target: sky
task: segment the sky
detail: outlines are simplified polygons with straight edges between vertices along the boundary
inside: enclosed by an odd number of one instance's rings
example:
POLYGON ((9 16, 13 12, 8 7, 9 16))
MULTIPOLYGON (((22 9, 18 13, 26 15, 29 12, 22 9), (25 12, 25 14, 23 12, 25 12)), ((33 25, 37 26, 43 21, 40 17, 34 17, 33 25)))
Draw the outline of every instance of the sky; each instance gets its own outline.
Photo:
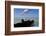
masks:
POLYGON ((30 18, 34 18, 32 19, 38 18, 39 14, 39 10, 37 9, 26 9, 18 8, 14 8, 14 17, 20 19, 24 18, 22 19, 30 18))
POLYGON ((38 21, 39 17, 39 9, 28 9, 18 8, 14 8, 14 24, 19 23, 20 23, 22 18, 23 19, 26 21, 27 20, 33 20, 34 18, 35 22, 35 24, 34 22, 35 26, 37 26, 39 22, 38 23, 39 19, 38 21))

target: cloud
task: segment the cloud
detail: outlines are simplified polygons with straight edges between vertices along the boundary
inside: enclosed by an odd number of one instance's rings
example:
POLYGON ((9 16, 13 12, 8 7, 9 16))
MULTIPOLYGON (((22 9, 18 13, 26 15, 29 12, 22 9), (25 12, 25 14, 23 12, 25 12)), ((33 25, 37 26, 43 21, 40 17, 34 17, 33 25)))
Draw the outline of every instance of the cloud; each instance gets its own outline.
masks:
POLYGON ((28 11, 28 9, 26 9, 23 11, 24 13, 28 11))
POLYGON ((26 10, 22 11, 21 15, 25 15, 25 14, 28 10, 29 9, 24 9, 26 10))

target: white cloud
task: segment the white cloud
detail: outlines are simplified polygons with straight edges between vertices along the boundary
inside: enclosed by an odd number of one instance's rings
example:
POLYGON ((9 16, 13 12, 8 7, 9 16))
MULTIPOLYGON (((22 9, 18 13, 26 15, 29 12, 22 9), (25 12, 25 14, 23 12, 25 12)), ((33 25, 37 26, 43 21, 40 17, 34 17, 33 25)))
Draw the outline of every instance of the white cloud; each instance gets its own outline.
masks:
POLYGON ((25 12, 29 11, 27 10, 29 9, 24 9, 26 10, 22 11, 21 15, 25 15, 25 12))
POLYGON ((26 9, 23 11, 24 13, 28 11, 28 9, 26 9))

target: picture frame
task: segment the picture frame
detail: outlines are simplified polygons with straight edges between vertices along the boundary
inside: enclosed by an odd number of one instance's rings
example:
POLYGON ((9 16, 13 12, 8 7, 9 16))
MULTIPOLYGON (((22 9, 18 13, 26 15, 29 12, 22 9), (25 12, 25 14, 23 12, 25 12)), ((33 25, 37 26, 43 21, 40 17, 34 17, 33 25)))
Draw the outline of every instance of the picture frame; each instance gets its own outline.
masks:
MULTIPOLYGON (((35 33, 44 33, 45 32, 45 6, 44 3, 40 3, 40 2, 19 2, 19 1, 5 1, 5 35, 18 35, 18 34, 35 34, 35 33), (15 15, 13 14, 13 10, 15 8, 16 9, 16 8, 22 8, 22 7, 24 8, 25 7, 25 8, 33 8, 33 9, 35 8, 36 10, 39 6, 41 11, 39 12, 40 17, 39 17, 40 18, 39 21, 41 23, 39 29, 37 27, 35 28, 32 27, 32 28, 29 27, 26 27, 26 28, 18 28, 19 29, 15 28, 15 31, 12 25, 13 24, 13 20, 15 20, 15 19, 13 19, 13 15, 15 15), (32 6, 34 6, 32 7, 32 6), (29 30, 28 29, 29 28, 29 30), (31 30, 31 29, 33 29, 31 30), (36 7, 37 7, 37 8, 36 7), (11 12, 12 12, 12 13, 11 12), (40 13, 41 12, 41 13, 40 13), (40 14, 41 14, 41 15, 40 14), (13 28, 13 29, 12 29, 13 28), (37 29, 37 30, 36 30, 37 29)), ((17 16, 17 15, 16 16, 17 16)))

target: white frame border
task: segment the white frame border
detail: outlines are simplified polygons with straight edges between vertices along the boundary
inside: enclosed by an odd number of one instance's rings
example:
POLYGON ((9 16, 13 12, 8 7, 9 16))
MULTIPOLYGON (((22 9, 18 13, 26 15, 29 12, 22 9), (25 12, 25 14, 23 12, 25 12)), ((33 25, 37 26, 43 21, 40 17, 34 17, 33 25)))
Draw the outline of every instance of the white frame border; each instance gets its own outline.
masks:
POLYGON ((33 30, 42 30, 42 7, 40 6, 28 6, 16 5, 11 5, 11 31, 22 31, 33 30), (13 21, 14 17, 14 8, 24 8, 35 9, 40 9, 39 12, 39 27, 24 27, 22 28, 23 27, 19 28, 14 28, 14 24, 13 26, 14 22, 14 19, 13 21))

